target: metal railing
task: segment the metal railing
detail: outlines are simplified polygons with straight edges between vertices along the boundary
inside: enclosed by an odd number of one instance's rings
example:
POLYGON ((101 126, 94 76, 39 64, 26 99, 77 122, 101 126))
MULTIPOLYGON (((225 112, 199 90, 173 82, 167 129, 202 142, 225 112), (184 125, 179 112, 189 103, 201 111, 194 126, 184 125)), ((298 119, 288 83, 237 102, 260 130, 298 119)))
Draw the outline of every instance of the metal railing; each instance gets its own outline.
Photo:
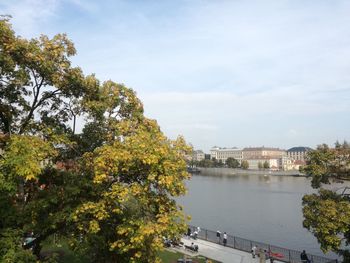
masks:
MULTIPOLYGON (((293 250, 260 242, 255 241, 242 238, 234 236, 227 234, 227 241, 226 246, 243 251, 251 253, 252 247, 255 246, 262 249, 268 251, 272 255, 279 255, 275 257, 276 260, 291 263, 302 263, 300 257, 301 251, 293 250)), ((210 242, 223 244, 222 239, 223 234, 222 232, 219 239, 216 231, 209 230, 201 228, 200 232, 199 232, 197 237, 200 239, 205 240, 210 242)), ((339 261, 336 259, 331 259, 324 257, 310 254, 306 254, 312 263, 336 263, 339 261)), ((190 225, 189 225, 192 233, 198 228, 190 225)))

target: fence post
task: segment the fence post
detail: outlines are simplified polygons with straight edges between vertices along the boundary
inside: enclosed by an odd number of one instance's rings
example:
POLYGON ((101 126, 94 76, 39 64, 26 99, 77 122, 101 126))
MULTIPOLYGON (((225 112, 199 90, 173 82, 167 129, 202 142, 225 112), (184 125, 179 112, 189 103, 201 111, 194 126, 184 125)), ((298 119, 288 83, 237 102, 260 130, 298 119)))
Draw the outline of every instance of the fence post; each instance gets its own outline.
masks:
POLYGON ((234 241, 234 248, 236 248, 236 240, 235 236, 233 237, 234 241))
POLYGON ((291 254, 290 250, 288 250, 289 254, 289 262, 291 262, 291 254))
POLYGON ((207 233, 207 229, 205 229, 205 240, 208 241, 207 233))

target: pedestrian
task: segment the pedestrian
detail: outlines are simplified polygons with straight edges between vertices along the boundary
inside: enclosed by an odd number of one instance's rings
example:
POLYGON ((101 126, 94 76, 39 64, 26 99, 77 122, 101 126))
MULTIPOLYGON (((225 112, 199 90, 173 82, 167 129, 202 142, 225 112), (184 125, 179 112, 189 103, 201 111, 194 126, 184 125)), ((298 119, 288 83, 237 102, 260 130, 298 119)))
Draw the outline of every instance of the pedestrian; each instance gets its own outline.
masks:
POLYGON ((254 259, 256 256, 256 254, 257 248, 254 244, 251 250, 252 256, 254 259))
POLYGON ((199 234, 201 230, 199 226, 197 227, 197 231, 199 234))
POLYGON ((259 263, 266 263, 266 259, 265 254, 263 250, 263 249, 260 248, 259 251, 259 263))
POLYGON ((303 251, 300 255, 300 258, 303 263, 310 263, 310 260, 309 260, 307 255, 304 249, 303 251))
POLYGON ((193 238, 196 240, 198 236, 198 233, 196 229, 193 234, 193 238))
POLYGON ((221 240, 221 232, 218 230, 216 234, 216 235, 218 239, 218 243, 220 244, 221 240))
POLYGON ((264 252, 265 256, 265 260, 271 259, 270 258, 270 256, 267 250, 265 248, 264 252))
POLYGON ((190 238, 191 234, 191 228, 189 227, 188 226, 187 233, 188 238, 190 238))
POLYGON ((226 232, 224 232, 223 237, 223 245, 226 246, 227 242, 227 236, 226 232))

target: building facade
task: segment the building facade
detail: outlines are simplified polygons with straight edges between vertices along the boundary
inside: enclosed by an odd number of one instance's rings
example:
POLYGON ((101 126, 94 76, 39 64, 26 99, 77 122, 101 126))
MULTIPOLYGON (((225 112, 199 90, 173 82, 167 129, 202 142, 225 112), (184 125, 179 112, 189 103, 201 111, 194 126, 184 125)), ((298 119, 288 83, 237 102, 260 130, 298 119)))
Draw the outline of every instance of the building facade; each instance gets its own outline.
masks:
POLYGON ((287 155, 285 150, 277 148, 266 147, 262 146, 264 147, 252 147, 244 148, 242 152, 243 156, 243 160, 247 160, 249 164, 249 169, 259 169, 259 166, 261 166, 266 162, 268 163, 270 171, 271 170, 283 170, 285 165, 284 165, 286 161, 285 159, 287 155))
POLYGON ((268 169, 271 170, 280 170, 280 162, 279 158, 254 158, 250 159, 246 159, 244 160, 248 161, 249 167, 248 169, 251 169, 256 170, 261 168, 264 164, 266 162, 268 163, 269 167, 268 169), (259 167, 260 165, 261 167, 259 167))
POLYGON ((295 161, 299 160, 304 161, 306 160, 307 153, 312 150, 311 148, 302 146, 298 146, 300 147, 294 147, 287 150, 287 156, 290 158, 295 161))
POLYGON ((205 159, 205 155, 203 151, 201 150, 195 150, 194 152, 193 150, 192 160, 195 161, 201 161, 205 159))
POLYGON ((211 159, 215 158, 216 160, 221 161, 222 161, 224 164, 229 157, 236 159, 240 164, 243 158, 242 151, 242 150, 235 147, 233 148, 222 148, 214 146, 210 151, 210 153, 211 159))
POLYGON ((279 158, 283 158, 281 157, 286 156, 286 151, 278 148, 262 147, 250 147, 248 148, 244 148, 242 152, 243 152, 243 159, 247 160, 250 159, 270 158, 275 158, 273 159, 279 158))

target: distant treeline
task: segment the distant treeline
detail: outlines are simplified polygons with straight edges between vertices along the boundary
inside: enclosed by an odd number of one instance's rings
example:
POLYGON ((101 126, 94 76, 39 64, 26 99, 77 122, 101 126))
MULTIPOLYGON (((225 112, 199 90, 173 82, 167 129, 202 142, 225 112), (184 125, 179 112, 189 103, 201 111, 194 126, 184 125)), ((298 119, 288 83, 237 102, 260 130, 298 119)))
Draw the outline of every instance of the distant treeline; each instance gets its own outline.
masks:
POLYGON ((249 167, 249 165, 247 161, 243 160, 241 164, 237 159, 230 157, 224 162, 222 160, 218 160, 214 158, 210 159, 204 159, 200 161, 193 161, 195 160, 190 161, 189 165, 192 166, 202 167, 209 168, 217 168, 222 167, 237 168, 248 169, 249 167))

